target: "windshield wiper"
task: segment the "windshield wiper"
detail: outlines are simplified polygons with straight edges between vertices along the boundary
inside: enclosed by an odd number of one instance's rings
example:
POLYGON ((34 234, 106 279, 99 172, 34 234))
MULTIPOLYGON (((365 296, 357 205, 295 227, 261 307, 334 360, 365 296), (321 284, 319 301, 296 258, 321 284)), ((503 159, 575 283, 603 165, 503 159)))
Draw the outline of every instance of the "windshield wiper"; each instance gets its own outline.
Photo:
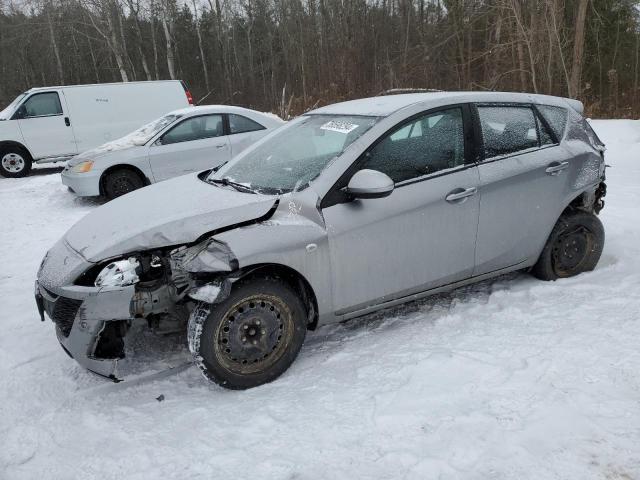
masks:
POLYGON ((216 184, 220 184, 226 186, 230 186, 237 190, 241 192, 247 193, 251 193, 256 194, 256 191, 247 186, 240 183, 235 182, 227 178, 228 177, 224 177, 220 179, 207 179, 207 182, 216 184))

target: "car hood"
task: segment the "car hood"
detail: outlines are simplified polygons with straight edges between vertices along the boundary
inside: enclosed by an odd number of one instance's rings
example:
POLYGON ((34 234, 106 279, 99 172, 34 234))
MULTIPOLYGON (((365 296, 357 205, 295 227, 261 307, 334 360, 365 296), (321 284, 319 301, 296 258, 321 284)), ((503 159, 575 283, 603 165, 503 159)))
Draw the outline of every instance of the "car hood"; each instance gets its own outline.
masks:
POLYGON ((98 208, 76 223, 65 235, 66 242, 89 262, 96 262, 132 252, 177 245, 193 242, 208 232, 265 216, 275 204, 276 198, 272 196, 238 192, 229 188, 205 183, 194 173, 152 185, 120 197, 98 208))

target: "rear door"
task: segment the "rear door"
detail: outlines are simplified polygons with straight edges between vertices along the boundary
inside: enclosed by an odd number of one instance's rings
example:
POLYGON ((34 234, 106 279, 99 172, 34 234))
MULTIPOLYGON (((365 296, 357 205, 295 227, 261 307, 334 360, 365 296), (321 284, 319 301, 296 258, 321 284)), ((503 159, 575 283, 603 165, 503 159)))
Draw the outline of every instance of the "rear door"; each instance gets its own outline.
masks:
POLYGON ((233 157, 265 135, 268 131, 263 125, 245 116, 237 114, 228 114, 229 134, 229 138, 231 149, 231 156, 233 157))
POLYGON ((323 202, 323 214, 327 227, 332 269, 333 301, 338 314, 344 314, 469 277, 473 271, 475 241, 479 209, 477 168, 472 158, 467 106, 454 106, 421 114, 401 124, 380 139, 354 165, 347 178, 360 169, 378 170, 390 176, 396 184, 393 193, 386 198, 349 201, 336 195, 344 185, 337 183, 329 202, 323 202))
POLYGON ((69 156, 78 153, 74 135, 65 109, 64 98, 56 91, 33 93, 23 102, 12 118, 17 121, 27 147, 35 159, 48 157, 69 156))
POLYGON ((534 106, 525 104, 478 104, 476 112, 483 143, 483 159, 479 165, 480 185, 480 211, 474 276, 525 263, 538 256, 562 209, 566 192, 571 153, 564 147, 534 106))
POLYGON ((230 159, 230 144, 224 128, 224 119, 222 114, 208 114, 185 118, 162 135, 149 148, 149 162, 154 178, 158 181, 217 166, 230 159))

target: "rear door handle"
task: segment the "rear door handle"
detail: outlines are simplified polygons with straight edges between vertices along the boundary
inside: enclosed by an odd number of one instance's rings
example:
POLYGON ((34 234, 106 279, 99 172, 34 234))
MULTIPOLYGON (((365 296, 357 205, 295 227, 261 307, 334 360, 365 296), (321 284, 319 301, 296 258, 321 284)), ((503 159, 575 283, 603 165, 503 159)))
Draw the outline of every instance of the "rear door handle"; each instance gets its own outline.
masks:
POLYGON ((477 193, 477 189, 478 188, 474 187, 464 189, 460 188, 454 190, 448 194, 445 198, 446 201, 452 203, 462 203, 468 197, 475 195, 477 193))
POLYGON ((545 172, 548 174, 553 175, 557 175, 563 170, 569 167, 569 162, 565 161, 561 163, 554 162, 556 163, 551 164, 546 168, 545 172))
POLYGON ((70 121, 69 117, 64 117, 64 121, 66 126, 70 126, 70 121))

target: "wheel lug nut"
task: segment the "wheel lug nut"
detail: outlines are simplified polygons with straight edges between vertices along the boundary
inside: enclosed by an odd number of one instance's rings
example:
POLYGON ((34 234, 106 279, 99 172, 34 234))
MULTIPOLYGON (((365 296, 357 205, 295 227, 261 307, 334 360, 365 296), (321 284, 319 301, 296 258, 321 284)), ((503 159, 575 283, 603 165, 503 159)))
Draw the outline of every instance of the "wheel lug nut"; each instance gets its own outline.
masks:
POLYGON ((242 337, 242 342, 246 342, 246 337, 242 337))
POLYGON ((256 339, 255 341, 254 339, 252 342, 253 345, 256 345, 257 343, 256 339))
POLYGON ((262 324, 261 323, 259 319, 257 320, 256 320, 255 324, 258 325, 262 324))
POLYGON ((265 334, 266 333, 265 329, 262 329, 261 332, 261 334, 265 334))
POLYGON ((248 328, 248 325, 244 325, 243 328, 245 330, 249 329, 248 328))

